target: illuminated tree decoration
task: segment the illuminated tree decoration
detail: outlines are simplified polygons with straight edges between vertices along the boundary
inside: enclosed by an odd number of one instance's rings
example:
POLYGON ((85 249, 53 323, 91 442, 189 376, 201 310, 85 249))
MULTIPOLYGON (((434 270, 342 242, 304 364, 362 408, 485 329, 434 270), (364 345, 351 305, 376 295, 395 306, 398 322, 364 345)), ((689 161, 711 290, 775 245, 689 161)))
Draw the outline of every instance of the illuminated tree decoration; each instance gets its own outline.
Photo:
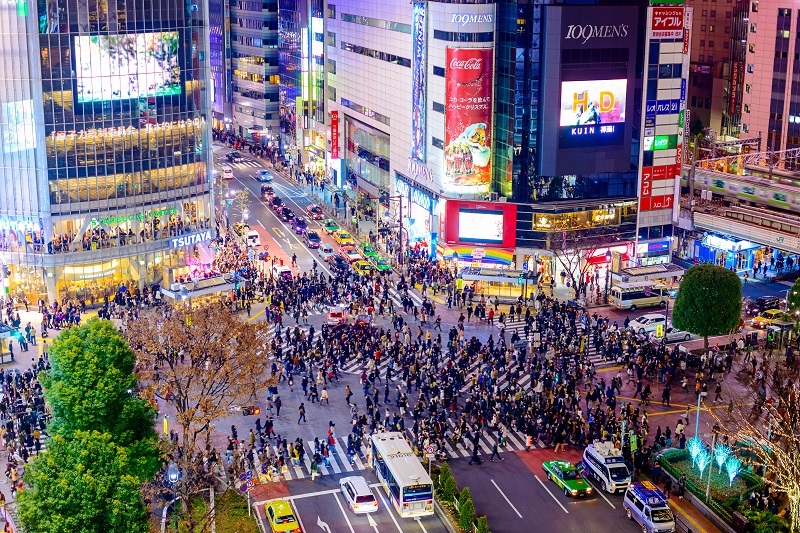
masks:
POLYGON ((731 448, 724 444, 719 444, 715 446, 714 453, 714 459, 718 466, 720 474, 722 471, 722 469, 731 453, 731 448))
POLYGON ((710 465, 711 459, 711 453, 707 450, 703 449, 697 456, 697 466, 702 476, 706 467, 710 465))
POLYGON ((742 466, 740 460, 734 456, 729 455, 725 463, 725 466, 729 480, 729 486, 731 486, 733 481, 741 470, 742 466))
POLYGON ((692 465, 694 468, 698 456, 704 449, 704 445, 702 439, 697 436, 694 436, 688 440, 687 444, 687 448, 692 459, 692 465))

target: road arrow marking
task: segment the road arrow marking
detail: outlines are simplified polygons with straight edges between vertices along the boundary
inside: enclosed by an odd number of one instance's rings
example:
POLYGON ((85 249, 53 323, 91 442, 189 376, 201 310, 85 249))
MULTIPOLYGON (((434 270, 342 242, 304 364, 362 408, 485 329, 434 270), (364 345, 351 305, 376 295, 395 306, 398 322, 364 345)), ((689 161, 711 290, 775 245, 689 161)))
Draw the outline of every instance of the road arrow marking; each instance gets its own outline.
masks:
POLYGON ((319 515, 318 518, 317 524, 321 529, 327 533, 331 533, 330 527, 329 526, 326 522, 322 521, 321 517, 319 515))
POLYGON ((282 238, 286 237, 285 235, 280 228, 276 227, 271 228, 273 229, 273 230, 276 234, 277 235, 282 238))
POLYGON ((367 514, 368 522, 369 526, 373 528, 374 529, 376 533, 380 533, 378 531, 378 526, 374 519, 372 518, 371 514, 367 514))
MULTIPOLYGON (((421 529, 422 529, 423 533, 427 533, 427 531, 423 525, 421 521, 420 517, 416 517, 415 519, 421 529)), ((377 527, 376 530, 377 532, 377 527)))
POLYGON ((288 245, 292 250, 296 248, 296 246, 292 243, 288 237, 284 239, 288 245))

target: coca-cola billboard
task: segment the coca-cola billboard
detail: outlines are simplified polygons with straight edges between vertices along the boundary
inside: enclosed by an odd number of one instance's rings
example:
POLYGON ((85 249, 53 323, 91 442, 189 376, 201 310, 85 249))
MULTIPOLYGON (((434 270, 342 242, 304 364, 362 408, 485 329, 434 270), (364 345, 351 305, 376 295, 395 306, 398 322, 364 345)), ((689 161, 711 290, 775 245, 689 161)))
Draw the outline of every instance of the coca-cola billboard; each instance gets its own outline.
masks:
POLYGON ((458 193, 482 193, 488 191, 491 178, 492 148, 492 122, 493 50, 489 48, 448 48, 446 53, 445 164, 443 186, 445 192, 458 193))

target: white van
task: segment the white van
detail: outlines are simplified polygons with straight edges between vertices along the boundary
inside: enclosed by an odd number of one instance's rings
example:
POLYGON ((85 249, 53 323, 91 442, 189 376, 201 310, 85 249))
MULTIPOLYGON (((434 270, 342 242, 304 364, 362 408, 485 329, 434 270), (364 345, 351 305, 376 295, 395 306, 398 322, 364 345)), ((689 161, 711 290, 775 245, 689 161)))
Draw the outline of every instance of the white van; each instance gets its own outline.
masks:
POLYGON ((610 291, 610 301, 616 308, 634 311, 639 308, 657 306, 666 307, 670 297, 670 290, 665 286, 656 282, 646 281, 636 282, 620 283, 612 287, 610 291))
POLYGON ((255 230, 250 230, 247 234, 246 240, 247 246, 257 248, 261 246, 259 233, 255 230))
POLYGON ((623 506, 629 519, 637 522, 641 527, 643 533, 671 533, 676 531, 676 526, 674 516, 668 505, 666 497, 663 492, 648 481, 632 483, 626 492, 623 501, 623 506))
POLYGON ((604 492, 615 493, 625 491, 631 482, 631 476, 621 451, 615 448, 611 442, 596 441, 584 450, 583 459, 584 475, 596 481, 604 492))

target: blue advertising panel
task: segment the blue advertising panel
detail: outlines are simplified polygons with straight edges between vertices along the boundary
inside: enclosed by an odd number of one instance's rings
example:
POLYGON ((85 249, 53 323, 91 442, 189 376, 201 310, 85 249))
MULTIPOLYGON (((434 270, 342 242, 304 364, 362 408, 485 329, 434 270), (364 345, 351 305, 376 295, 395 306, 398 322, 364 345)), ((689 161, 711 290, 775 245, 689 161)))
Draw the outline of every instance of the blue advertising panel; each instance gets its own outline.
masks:
POLYGON ((412 83, 412 158, 424 163, 426 156, 426 79, 427 61, 426 38, 426 6, 424 2, 417 2, 413 4, 412 83))

